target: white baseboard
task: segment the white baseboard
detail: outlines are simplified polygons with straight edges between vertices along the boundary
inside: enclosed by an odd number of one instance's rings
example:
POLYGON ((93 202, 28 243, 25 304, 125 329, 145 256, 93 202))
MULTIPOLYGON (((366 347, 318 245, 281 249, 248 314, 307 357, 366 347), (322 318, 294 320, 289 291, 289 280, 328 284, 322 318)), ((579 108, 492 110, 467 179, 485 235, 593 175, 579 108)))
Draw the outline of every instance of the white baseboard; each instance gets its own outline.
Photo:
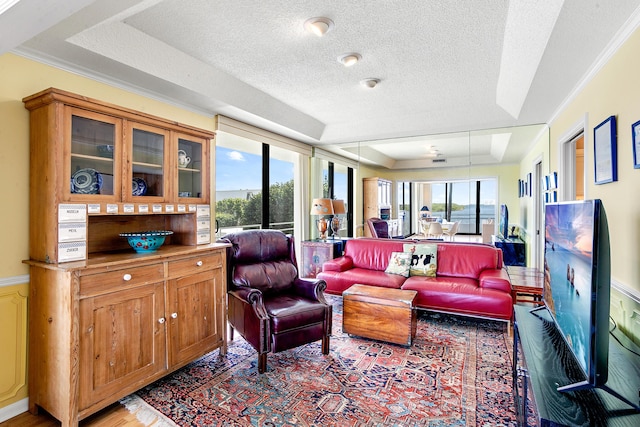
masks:
POLYGON ((28 397, 17 402, 12 404, 5 407, 0 408, 0 423, 8 420, 20 414, 28 411, 28 397))

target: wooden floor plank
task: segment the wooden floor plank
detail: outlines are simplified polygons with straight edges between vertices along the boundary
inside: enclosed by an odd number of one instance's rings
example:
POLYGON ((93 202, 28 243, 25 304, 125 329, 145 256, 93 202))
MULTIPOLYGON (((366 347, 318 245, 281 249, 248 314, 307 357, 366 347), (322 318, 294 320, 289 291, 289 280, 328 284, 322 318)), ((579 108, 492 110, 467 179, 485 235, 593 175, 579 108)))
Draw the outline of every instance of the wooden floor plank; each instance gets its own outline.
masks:
MULTIPOLYGON (((138 421, 135 415, 129 412, 123 405, 116 403, 80 422, 80 426, 85 427, 145 427, 145 425, 138 421)), ((33 415, 28 412, 19 415, 0 424, 3 427, 60 427, 61 423, 51 416, 43 411, 37 415, 33 415)))

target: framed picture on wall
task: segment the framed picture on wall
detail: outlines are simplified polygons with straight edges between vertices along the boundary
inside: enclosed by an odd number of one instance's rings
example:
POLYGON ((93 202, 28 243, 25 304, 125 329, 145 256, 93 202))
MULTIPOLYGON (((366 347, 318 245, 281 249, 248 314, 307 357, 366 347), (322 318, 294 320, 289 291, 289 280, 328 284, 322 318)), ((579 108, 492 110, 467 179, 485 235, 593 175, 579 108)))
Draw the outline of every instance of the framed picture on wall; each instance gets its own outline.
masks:
POLYGON ((617 151, 616 128, 616 121, 615 116, 611 116, 594 128, 594 149, 595 181, 596 184, 602 184, 617 181, 617 151))
POLYGON ((633 152, 634 168, 640 168, 640 121, 636 121, 632 126, 632 132, 633 152))
POLYGON ((522 197, 522 182, 519 178, 518 180, 518 196, 519 198, 522 197))
POLYGON ((532 196, 532 173, 528 173, 527 176, 527 184, 528 194, 531 198, 532 196))

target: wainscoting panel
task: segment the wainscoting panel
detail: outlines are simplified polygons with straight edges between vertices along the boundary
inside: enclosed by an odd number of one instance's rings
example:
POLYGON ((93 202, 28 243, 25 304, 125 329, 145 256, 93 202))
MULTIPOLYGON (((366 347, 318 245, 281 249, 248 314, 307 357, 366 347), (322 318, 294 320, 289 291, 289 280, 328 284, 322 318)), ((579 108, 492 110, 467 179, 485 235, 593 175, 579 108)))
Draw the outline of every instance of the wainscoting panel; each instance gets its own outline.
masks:
POLYGON ((27 357, 27 306, 28 284, 24 284, 0 287, 0 342, 3 348, 0 352, 0 409, 27 397, 26 371, 27 357))
POLYGON ((640 345, 640 299, 637 292, 623 285, 612 280, 611 284, 612 288, 610 304, 610 316, 615 321, 618 328, 637 344, 640 345))

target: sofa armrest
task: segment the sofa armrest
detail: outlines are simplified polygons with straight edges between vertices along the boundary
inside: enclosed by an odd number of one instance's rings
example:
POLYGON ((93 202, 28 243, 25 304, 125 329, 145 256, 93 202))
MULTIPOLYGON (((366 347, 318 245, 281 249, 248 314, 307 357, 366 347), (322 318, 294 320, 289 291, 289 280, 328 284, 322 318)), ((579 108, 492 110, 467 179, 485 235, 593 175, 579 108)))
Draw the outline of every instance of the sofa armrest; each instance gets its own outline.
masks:
POLYGON ((480 273, 479 280, 479 286, 485 288, 500 290, 507 293, 511 293, 511 283, 507 272, 503 269, 485 269, 480 273))
POLYGON ((342 257, 335 258, 327 261, 323 263, 322 271, 331 271, 342 272, 353 268, 353 261, 351 257, 347 256, 340 256, 342 257))

